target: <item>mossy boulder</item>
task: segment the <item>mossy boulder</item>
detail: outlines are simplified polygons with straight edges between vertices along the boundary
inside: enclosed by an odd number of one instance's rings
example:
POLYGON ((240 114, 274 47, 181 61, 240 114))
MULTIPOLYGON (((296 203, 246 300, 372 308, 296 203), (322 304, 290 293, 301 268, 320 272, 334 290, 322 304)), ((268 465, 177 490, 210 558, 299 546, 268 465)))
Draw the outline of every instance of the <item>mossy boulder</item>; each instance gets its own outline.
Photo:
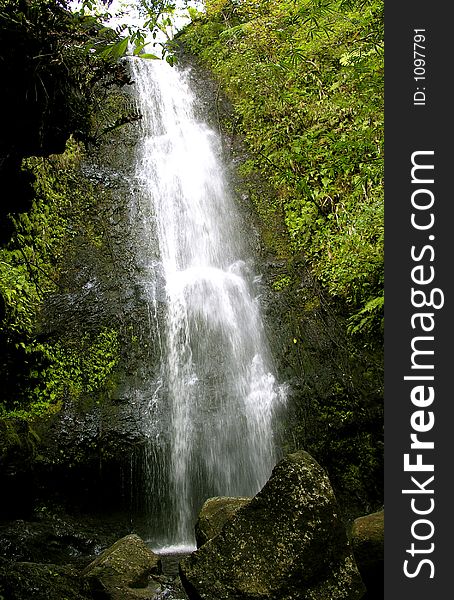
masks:
POLYGON ((208 499, 201 508, 195 527, 195 531, 197 547, 201 546, 220 532, 225 524, 231 519, 238 509, 250 502, 251 498, 247 497, 214 497, 208 499))
POLYGON ((382 599, 384 592, 384 509, 383 510, 358 518, 354 521, 351 534, 352 545, 356 561, 362 577, 368 591, 367 596, 368 600, 382 599))
POLYGON ((150 600, 155 597, 156 588, 160 585, 153 586, 151 580, 152 576, 159 576, 162 571, 161 561, 159 557, 149 549, 141 538, 133 533, 122 538, 105 551, 84 569, 81 577, 88 582, 91 590, 95 597, 101 597, 112 600, 133 600, 139 598, 150 600))
POLYGON ((180 576, 190 600, 359 600, 365 591, 343 524, 339 516, 339 508, 327 475, 320 465, 306 452, 301 451, 288 455, 279 462, 265 486, 250 502, 239 508, 218 534, 180 563, 180 576))

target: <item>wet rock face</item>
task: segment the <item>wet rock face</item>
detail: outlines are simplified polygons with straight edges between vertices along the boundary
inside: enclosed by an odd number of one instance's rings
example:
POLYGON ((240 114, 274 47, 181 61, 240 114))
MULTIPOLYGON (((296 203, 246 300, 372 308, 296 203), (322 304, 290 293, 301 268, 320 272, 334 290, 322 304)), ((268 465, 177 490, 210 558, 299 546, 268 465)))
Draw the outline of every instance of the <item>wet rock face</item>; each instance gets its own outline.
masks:
POLYGON ((180 563, 180 577, 191 600, 342 600, 359 600, 365 592, 339 513, 338 505, 326 473, 308 453, 301 451, 284 458, 275 468, 270 479, 264 487, 251 501, 240 508, 217 535, 180 563))
POLYGON ((36 458, 37 436, 25 420, 18 418, 0 419, 0 488, 9 492, 0 494, 0 513, 3 519, 8 513, 14 515, 22 513, 28 513, 31 509, 34 492, 34 482, 30 466, 36 458))
POLYGON ((162 568, 160 558, 149 549, 140 537, 133 533, 117 541, 114 545, 107 549, 97 558, 85 568, 82 574, 83 579, 87 581, 94 596, 118 600, 129 600, 135 598, 155 598, 154 590, 149 587, 151 575, 160 575, 162 568))

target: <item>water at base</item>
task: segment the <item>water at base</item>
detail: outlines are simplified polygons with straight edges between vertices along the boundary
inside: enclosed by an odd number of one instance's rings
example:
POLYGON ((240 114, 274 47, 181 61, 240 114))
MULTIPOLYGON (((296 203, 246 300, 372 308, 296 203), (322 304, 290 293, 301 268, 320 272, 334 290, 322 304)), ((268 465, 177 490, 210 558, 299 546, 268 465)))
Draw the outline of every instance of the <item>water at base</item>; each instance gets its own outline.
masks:
POLYGON ((177 546, 164 548, 159 551, 149 544, 150 549, 154 552, 159 555, 162 567, 161 586, 154 592, 157 593, 156 600, 188 600, 188 597, 182 585, 179 575, 179 563, 196 549, 192 547, 177 546))
POLYGON ((141 231, 140 254, 143 293, 149 308, 150 331, 159 354, 160 365, 149 382, 149 411, 144 417, 150 442, 146 452, 146 494, 148 537, 156 549, 171 546, 194 546, 194 521, 204 501, 213 496, 252 496, 264 485, 278 457, 272 429, 276 408, 285 401, 285 386, 278 384, 273 374, 250 262, 245 249, 243 225, 226 183, 221 162, 219 141, 216 135, 196 117, 194 97, 188 85, 187 75, 161 61, 131 59, 130 64, 138 109, 142 115, 141 136, 137 157, 134 209, 130 212, 141 231))

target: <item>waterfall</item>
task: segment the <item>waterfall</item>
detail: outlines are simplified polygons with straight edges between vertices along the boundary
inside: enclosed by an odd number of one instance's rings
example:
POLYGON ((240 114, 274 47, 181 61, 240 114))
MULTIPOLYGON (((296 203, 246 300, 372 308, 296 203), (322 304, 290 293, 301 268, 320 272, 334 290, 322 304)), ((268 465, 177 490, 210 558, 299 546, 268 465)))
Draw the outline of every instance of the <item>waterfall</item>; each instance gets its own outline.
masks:
POLYGON ((136 103, 142 116, 134 188, 135 209, 130 217, 141 222, 140 257, 144 297, 149 306, 150 326, 160 333, 153 338, 160 347, 160 367, 150 384, 149 410, 146 417, 150 443, 147 454, 150 539, 155 546, 194 545, 194 520, 205 499, 216 495, 253 496, 266 482, 278 457, 273 432, 275 410, 285 399, 285 386, 279 384, 273 374, 257 297, 255 277, 246 248, 242 221, 229 189, 220 159, 220 142, 214 131, 198 119, 195 111, 196 101, 190 89, 187 73, 172 68, 163 61, 130 59, 136 103))

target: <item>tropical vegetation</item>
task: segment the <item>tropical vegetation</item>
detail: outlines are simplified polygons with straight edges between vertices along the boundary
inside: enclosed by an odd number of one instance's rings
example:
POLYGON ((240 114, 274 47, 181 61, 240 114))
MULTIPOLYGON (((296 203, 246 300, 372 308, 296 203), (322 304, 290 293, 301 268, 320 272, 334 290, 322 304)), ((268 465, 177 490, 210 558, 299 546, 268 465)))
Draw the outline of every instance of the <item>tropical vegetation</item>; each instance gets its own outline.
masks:
POLYGON ((261 2, 246 0, 206 0, 206 12, 196 14, 193 10, 193 23, 179 38, 210 68, 229 97, 238 116, 239 126, 250 149, 250 163, 242 168, 261 171, 273 185, 277 193, 274 206, 265 205, 264 199, 256 198, 257 209, 268 227, 274 222, 284 219, 290 242, 283 254, 304 255, 315 275, 332 297, 345 304, 351 334, 361 334, 366 343, 382 338, 384 305, 383 278, 384 208, 383 197, 383 2, 379 0, 265 0, 261 2))

